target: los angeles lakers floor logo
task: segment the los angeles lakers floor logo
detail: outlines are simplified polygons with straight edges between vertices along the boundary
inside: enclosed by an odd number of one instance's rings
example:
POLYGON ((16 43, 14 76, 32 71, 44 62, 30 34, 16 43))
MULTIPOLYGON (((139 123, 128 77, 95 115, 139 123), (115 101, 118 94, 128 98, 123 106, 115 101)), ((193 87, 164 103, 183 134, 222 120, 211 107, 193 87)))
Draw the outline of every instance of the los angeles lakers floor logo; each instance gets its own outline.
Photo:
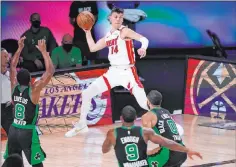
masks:
POLYGON ((236 119, 236 65, 231 64, 214 62, 204 61, 200 61, 196 69, 195 69, 191 83, 190 93, 191 103, 193 110, 196 115, 201 115, 215 117, 225 119, 225 117, 232 119, 236 119))

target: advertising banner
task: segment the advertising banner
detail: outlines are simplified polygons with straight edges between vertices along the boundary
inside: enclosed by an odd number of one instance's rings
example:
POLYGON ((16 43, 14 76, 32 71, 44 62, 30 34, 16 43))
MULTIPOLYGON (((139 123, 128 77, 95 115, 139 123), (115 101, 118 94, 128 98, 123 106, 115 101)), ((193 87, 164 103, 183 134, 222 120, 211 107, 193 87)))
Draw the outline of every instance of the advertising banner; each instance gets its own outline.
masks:
POLYGON ((236 120, 236 65, 234 64, 210 61, 193 59, 189 59, 188 64, 186 88, 185 103, 184 114, 192 114, 197 115, 208 116, 214 118, 218 118, 230 120, 236 120))
MULTIPOLYGON (((107 69, 94 69, 96 70, 83 71, 79 72, 65 73, 59 75, 55 75, 51 80, 47 86, 41 91, 40 98, 40 103, 38 124, 39 130, 43 133, 51 133, 63 131, 66 131, 72 127, 72 123, 79 120, 80 110, 82 99, 81 95, 82 91, 88 87, 93 81, 107 71, 107 69)), ((99 94, 92 99, 91 103, 91 107, 89 113, 87 117, 87 121, 89 125, 103 125, 112 123, 112 113, 110 95, 110 91, 106 91, 105 93, 99 94)), ((37 78, 32 78, 32 83, 40 79, 40 77, 35 77, 37 78)))

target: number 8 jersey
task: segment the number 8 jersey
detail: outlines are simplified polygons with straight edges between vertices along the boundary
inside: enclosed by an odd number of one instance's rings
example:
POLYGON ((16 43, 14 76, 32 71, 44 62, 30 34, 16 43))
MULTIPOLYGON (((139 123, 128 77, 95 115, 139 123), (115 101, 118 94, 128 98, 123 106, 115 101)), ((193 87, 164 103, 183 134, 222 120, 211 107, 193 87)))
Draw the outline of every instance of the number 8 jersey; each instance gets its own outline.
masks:
POLYGON ((12 125, 15 127, 25 129, 32 129, 35 125, 37 120, 38 114, 38 109, 39 109, 38 105, 33 104, 31 100, 31 88, 29 87, 27 87, 22 91, 21 92, 20 85, 17 85, 14 89, 12 95, 12 99, 14 107, 14 120, 12 125))
POLYGON ((148 167, 147 158, 147 153, 146 155, 147 149, 147 145, 144 140, 143 136, 143 132, 142 128, 137 126, 127 127, 121 126, 123 127, 116 128, 114 131, 116 139, 116 144, 114 148, 117 159, 118 159, 119 167, 134 167, 132 166, 139 167, 148 167))
POLYGON ((122 39, 120 35, 123 28, 125 28, 125 26, 121 26, 120 28, 111 33, 112 32, 108 32, 105 37, 105 41, 107 46, 109 49, 108 59, 109 59, 111 65, 115 65, 117 66, 122 65, 126 65, 135 64, 135 56, 134 52, 133 41, 130 39, 122 39))

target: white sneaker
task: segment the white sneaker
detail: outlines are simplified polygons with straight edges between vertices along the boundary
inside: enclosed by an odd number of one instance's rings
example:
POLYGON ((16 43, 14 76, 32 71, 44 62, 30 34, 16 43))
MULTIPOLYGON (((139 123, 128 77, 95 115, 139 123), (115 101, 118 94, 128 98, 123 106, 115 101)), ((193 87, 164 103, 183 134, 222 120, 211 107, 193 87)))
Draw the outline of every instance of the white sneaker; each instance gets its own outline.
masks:
POLYGON ((79 133, 87 133, 89 130, 87 124, 76 123, 74 126, 74 128, 73 128, 65 134, 65 137, 69 137, 67 138, 72 137, 73 137, 77 135, 79 133))

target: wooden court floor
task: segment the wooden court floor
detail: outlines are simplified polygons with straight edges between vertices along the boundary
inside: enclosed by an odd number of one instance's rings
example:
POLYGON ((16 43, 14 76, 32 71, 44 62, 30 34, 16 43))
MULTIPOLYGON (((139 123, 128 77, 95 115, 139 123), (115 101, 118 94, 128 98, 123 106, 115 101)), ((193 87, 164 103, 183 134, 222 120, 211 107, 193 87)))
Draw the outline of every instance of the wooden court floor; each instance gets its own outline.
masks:
MULTIPOLYGON (((89 133, 81 135, 71 138, 65 138, 63 132, 40 136, 41 143, 43 148, 47 154, 47 158, 44 162, 44 167, 118 167, 114 152, 113 150, 107 154, 103 155, 101 149, 102 144, 105 137, 106 132, 112 127, 119 126, 121 123, 117 123, 109 126, 104 126, 94 127, 90 128, 89 133)), ((206 117, 202 117, 189 115, 175 115, 174 118, 176 122, 183 126, 185 132, 184 133, 183 140, 186 146, 198 151, 202 154, 204 159, 202 160, 195 158, 195 160, 188 159, 182 166, 185 167, 229 160, 236 159, 236 131, 230 130, 225 130, 213 128, 198 126, 199 123, 206 122, 215 121, 217 120, 206 117)), ((6 141, 1 142, 1 148, 2 154, 5 150, 6 141)), ((226 165, 218 165, 225 167, 236 167, 236 163, 231 163, 226 165)), ((25 166, 28 167, 30 166, 25 158, 24 160, 25 166)), ((149 149, 153 148, 156 146, 150 142, 149 149)), ((140 121, 137 121, 137 125, 140 125, 140 121)))

